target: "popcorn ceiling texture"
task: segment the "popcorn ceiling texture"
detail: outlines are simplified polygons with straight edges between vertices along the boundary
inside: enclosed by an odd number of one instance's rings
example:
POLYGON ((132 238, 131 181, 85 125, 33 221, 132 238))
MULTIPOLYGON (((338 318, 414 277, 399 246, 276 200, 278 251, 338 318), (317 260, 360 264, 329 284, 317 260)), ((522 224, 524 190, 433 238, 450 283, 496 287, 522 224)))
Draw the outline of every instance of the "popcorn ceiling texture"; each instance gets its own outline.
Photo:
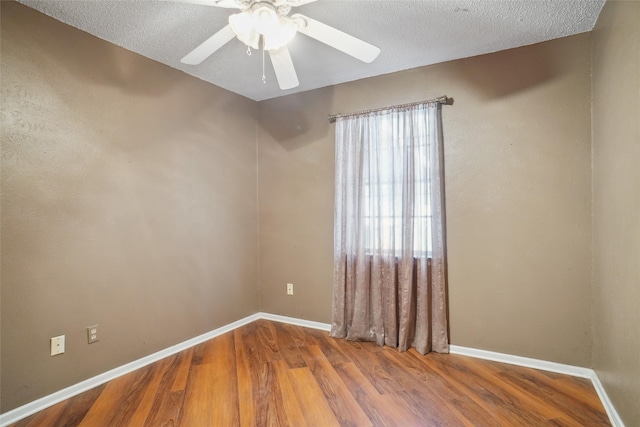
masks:
POLYGON ((262 83, 262 53, 257 51, 247 56, 246 46, 234 39, 199 66, 182 65, 179 60, 210 36, 226 25, 228 18, 236 10, 166 1, 95 1, 19 0, 23 4, 112 43, 254 100, 262 100, 364 78, 531 44, 585 32, 592 30, 605 0, 489 1, 449 0, 397 1, 320 1, 303 6, 294 10, 360 38, 381 48, 382 53, 372 64, 366 64, 299 33, 289 46, 300 83, 299 87, 285 92, 279 89, 267 54, 265 58, 266 83, 262 83))

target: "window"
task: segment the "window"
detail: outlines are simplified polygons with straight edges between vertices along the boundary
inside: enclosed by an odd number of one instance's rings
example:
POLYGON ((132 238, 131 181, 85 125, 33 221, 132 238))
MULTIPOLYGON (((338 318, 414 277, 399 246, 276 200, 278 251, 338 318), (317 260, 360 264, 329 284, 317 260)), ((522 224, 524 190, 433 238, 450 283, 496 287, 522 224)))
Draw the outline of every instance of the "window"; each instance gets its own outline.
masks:
POLYGON ((443 146, 440 104, 435 101, 343 116, 336 124, 336 176, 334 242, 334 291, 331 336, 359 340, 368 340, 395 347, 403 351, 412 345, 422 354, 432 350, 446 352, 448 348, 446 308, 446 265, 443 196, 443 146))
POLYGON ((428 157, 425 134, 425 122, 413 123, 399 134, 392 130, 400 124, 393 121, 398 119, 397 115, 388 114, 378 118, 376 145, 372 144, 367 150, 363 176, 362 209, 363 230, 366 247, 369 253, 392 253, 398 255, 409 241, 415 256, 425 256, 431 252, 431 211, 427 169, 428 165, 428 157), (413 230, 408 235, 406 230, 413 230))

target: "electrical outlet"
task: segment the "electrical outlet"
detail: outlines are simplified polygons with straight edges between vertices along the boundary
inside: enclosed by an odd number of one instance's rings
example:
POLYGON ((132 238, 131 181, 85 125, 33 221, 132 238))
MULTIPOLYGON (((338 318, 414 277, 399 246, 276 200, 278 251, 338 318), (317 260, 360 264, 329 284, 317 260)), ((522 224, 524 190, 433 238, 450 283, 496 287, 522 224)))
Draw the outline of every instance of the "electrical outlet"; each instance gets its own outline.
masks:
POLYGON ((99 341, 98 334, 98 325, 94 325, 87 328, 87 332, 88 342, 90 344, 99 341))
POLYGON ((53 356, 64 353, 65 351, 65 335, 60 335, 62 336, 52 337, 50 341, 50 352, 51 356, 53 356))
POLYGON ((294 294, 293 289, 293 284, 291 283, 287 283, 287 295, 292 295, 294 294))

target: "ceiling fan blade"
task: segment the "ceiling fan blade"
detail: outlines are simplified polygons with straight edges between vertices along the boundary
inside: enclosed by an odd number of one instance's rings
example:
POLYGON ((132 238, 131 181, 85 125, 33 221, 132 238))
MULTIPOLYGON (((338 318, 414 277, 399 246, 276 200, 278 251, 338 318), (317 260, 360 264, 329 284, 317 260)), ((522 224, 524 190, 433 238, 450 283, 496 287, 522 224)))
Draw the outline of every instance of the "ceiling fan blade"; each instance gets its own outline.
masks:
POLYGON ((222 29, 206 40, 183 58, 182 58, 180 62, 190 65, 197 65, 201 63, 224 45, 233 39, 236 35, 228 24, 222 29))
POLYGON ((177 3, 181 3, 201 5, 218 7, 227 8, 234 8, 239 9, 240 5, 234 0, 159 0, 162 1, 177 3))
POLYGON ((295 20, 298 19, 302 20, 307 25, 301 25, 298 31, 360 60, 364 62, 369 63, 376 59, 380 52, 379 48, 341 31, 328 25, 299 14, 295 14, 290 17, 295 20))
POLYGON ((288 49, 286 46, 276 50, 269 50, 269 53, 279 86, 283 90, 291 89, 299 86, 299 81, 288 49))

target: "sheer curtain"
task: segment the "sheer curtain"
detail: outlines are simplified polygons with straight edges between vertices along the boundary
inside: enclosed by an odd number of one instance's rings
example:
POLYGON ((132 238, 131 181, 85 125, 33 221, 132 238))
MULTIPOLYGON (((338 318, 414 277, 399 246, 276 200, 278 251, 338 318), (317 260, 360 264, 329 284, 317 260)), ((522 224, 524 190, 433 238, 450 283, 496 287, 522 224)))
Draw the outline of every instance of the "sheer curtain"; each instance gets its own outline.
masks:
POLYGON ((442 125, 441 120, 441 104, 437 101, 336 118, 336 175, 334 233, 334 273, 332 337, 372 341, 404 351, 413 346, 422 354, 432 351, 448 353, 448 337, 446 283, 446 261, 442 125))

